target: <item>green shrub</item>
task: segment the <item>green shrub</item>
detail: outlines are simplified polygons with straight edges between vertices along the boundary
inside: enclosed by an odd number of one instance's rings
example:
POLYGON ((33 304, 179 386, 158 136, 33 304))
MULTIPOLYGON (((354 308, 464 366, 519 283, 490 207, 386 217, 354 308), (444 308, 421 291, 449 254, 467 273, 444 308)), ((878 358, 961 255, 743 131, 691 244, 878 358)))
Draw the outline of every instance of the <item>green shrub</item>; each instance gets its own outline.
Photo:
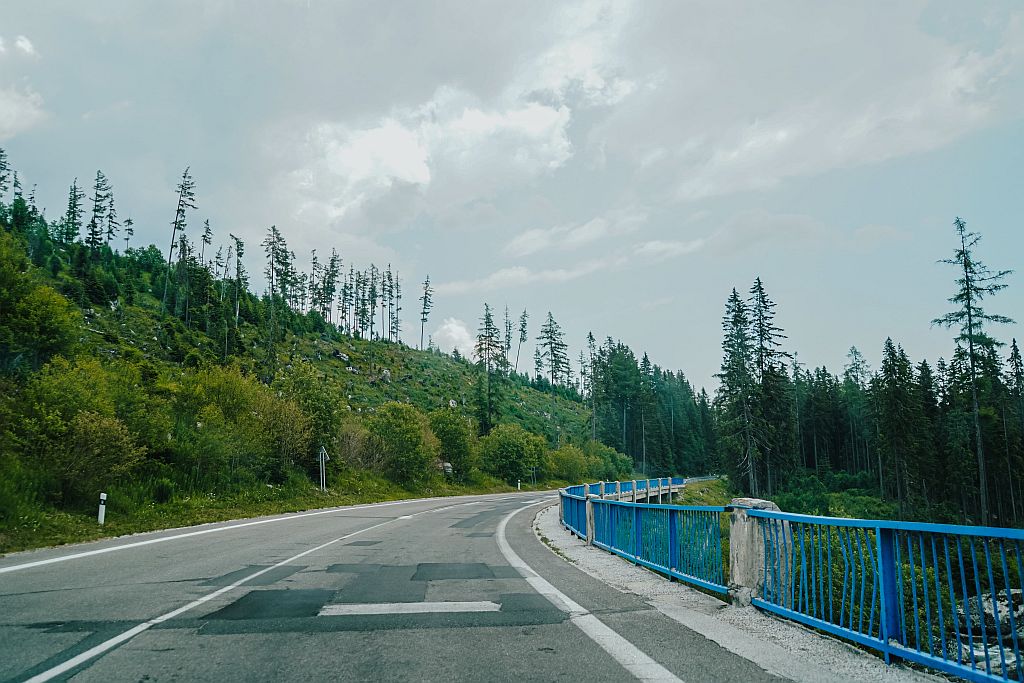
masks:
POLYGON ((420 486, 436 474, 439 443, 431 431, 426 417, 412 406, 395 402, 382 404, 367 422, 367 428, 377 449, 382 457, 384 474, 391 480, 406 486, 420 486))
POLYGON ((458 482, 465 482, 476 463, 476 454, 475 431, 471 420, 452 408, 442 408, 429 413, 430 428, 439 441, 441 461, 451 463, 454 477, 458 482))
POLYGON ((511 424, 500 424, 493 429, 490 434, 481 439, 481 459, 486 470, 513 485, 519 480, 529 479, 535 467, 540 465, 546 449, 544 439, 529 433, 517 425, 511 424))

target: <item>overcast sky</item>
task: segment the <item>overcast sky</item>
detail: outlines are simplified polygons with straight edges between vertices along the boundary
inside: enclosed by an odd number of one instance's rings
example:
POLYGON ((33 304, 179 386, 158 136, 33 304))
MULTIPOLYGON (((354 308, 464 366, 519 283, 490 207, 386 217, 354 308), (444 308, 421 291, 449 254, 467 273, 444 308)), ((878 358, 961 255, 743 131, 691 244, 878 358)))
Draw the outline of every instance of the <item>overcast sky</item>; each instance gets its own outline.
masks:
MULTIPOLYGON (((414 290, 428 272, 438 291, 428 330, 443 349, 470 345, 484 305, 530 311, 533 337, 548 309, 563 326, 575 355, 589 332, 622 340, 667 369, 682 369, 699 387, 716 385, 724 302, 732 287, 745 291, 759 274, 778 307, 778 318, 801 362, 841 371, 848 348, 856 344, 875 367, 888 335, 917 359, 951 355, 951 334, 928 323, 946 310, 955 272, 935 261, 952 254, 957 214, 985 236, 978 254, 992 268, 1019 268, 1024 248, 1024 5, 1014 0, 912 2, 526 2, 226 2, 50 2, 39 0, 0 8, 0 143, 51 219, 61 214, 72 178, 89 183, 99 167, 112 179, 120 215, 136 219, 136 239, 165 246, 180 171, 191 165, 200 202, 192 226, 208 217, 220 243, 232 232, 247 240, 250 272, 262 272, 258 243, 270 224, 277 224, 302 260, 337 247, 347 265, 392 264, 404 275, 406 340, 416 342, 414 290)), ((988 308, 1024 321, 1024 275, 1016 273, 988 308)), ((1024 337, 1024 324, 993 330, 999 338, 1024 337)))

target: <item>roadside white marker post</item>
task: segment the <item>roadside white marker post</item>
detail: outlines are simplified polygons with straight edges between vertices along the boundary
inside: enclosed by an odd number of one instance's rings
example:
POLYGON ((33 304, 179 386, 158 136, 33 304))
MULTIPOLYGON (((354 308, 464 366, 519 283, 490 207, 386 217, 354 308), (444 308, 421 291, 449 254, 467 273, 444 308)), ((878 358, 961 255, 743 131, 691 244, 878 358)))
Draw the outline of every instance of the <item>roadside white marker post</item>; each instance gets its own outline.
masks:
POLYGON ((326 491, 326 471, 325 473, 326 462, 330 459, 324 446, 321 446, 319 455, 320 477, 320 485, 321 491, 326 491))
POLYGON ((102 492, 101 491, 100 496, 98 512, 98 525, 104 525, 105 519, 106 504, 107 494, 102 492))
POLYGON ((517 478, 517 490, 520 491, 521 491, 521 480, 518 480, 517 478))

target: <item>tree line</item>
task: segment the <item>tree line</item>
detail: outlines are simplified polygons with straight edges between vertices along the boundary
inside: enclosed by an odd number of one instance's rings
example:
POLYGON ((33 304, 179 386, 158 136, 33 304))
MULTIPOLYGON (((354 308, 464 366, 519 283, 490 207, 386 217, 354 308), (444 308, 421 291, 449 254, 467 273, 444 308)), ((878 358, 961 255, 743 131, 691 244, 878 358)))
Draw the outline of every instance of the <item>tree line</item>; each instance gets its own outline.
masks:
POLYGON ((734 288, 726 301, 723 325, 722 363, 713 407, 720 464, 747 494, 771 498, 790 494, 823 514, 830 510, 813 492, 833 487, 854 488, 888 501, 901 518, 1018 526, 1024 516, 1024 495, 1020 473, 1024 464, 1024 373, 1016 339, 1007 346, 990 334, 991 325, 1012 322, 1008 317, 989 312, 981 303, 1004 288, 1009 270, 990 271, 977 257, 980 234, 970 232, 959 217, 954 223, 957 246, 952 257, 941 262, 955 268, 951 311, 934 319, 933 324, 954 329, 954 347, 949 359, 912 361, 901 345, 890 338, 883 341, 881 366, 873 372, 858 348, 851 348, 841 375, 822 367, 807 368, 785 349, 785 335, 776 321, 776 304, 767 296, 763 282, 758 277, 744 297, 734 288))

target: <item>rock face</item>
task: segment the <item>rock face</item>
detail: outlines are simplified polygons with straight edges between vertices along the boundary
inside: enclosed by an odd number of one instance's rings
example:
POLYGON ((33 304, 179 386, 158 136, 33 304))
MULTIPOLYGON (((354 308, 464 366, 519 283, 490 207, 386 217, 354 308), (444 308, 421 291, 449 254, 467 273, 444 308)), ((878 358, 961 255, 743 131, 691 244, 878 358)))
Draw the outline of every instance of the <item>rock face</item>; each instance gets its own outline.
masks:
POLYGON ((997 592, 993 602, 992 593, 984 593, 980 596, 981 610, 979 612, 979 599, 974 595, 965 609, 961 603, 956 607, 959 620, 959 633, 950 635, 954 651, 949 658, 955 658, 955 649, 959 643, 961 661, 967 662, 974 661, 979 669, 1001 676, 1005 673, 1010 678, 1016 677, 1018 672, 1012 645, 1014 626, 1018 642, 1024 642, 1024 595, 1020 589, 1011 589, 1008 597, 1005 590, 997 592), (1000 635, 1004 647, 1006 662, 1005 672, 1003 667, 999 649, 1000 635), (984 623, 984 636, 981 630, 984 623))

